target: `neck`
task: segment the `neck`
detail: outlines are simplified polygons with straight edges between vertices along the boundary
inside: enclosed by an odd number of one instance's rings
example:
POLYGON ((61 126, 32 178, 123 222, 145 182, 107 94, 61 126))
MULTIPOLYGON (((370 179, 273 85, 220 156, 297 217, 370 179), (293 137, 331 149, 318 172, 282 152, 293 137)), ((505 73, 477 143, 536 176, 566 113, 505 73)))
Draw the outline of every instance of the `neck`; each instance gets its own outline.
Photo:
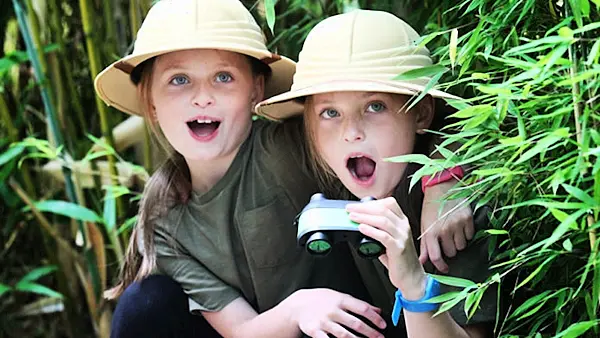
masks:
POLYGON ((221 180, 231 165, 238 151, 235 151, 228 155, 220 158, 208 161, 204 160, 191 160, 185 159, 190 170, 191 181, 193 190, 202 194, 207 192, 216 185, 219 180, 221 180))

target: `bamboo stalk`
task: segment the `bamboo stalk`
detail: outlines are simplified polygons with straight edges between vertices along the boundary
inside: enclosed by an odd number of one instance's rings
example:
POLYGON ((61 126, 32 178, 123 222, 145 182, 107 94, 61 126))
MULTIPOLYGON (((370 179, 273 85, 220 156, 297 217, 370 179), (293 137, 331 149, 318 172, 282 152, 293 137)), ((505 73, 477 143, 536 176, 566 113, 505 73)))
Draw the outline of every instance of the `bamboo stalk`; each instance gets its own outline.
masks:
POLYGON ((108 55, 108 59, 112 61, 114 57, 118 56, 116 42, 117 44, 117 38, 113 15, 114 17, 113 10, 114 0, 104 0, 102 4, 103 16, 105 20, 104 25, 105 33, 105 37, 103 46, 105 51, 108 55))
MULTIPOLYGON (((40 89, 43 103, 47 117, 47 121, 51 132, 50 136, 57 147, 64 144, 62 133, 58 127, 56 116, 52 102, 52 98, 49 94, 46 81, 38 55, 36 46, 33 42, 28 23, 19 0, 12 0, 13 5, 25 43, 28 55, 31 61, 36 78, 40 85, 40 89)), ((84 236, 84 256, 90 273, 97 289, 97 293, 101 293, 98 272, 96 268, 96 262, 93 251, 90 251, 89 242, 84 236)), ((71 176, 70 170, 65 166, 63 170, 65 181, 67 197, 73 203, 77 203, 77 199, 71 176)), ((66 151, 59 154, 63 159, 70 158, 66 151)), ((84 226, 82 222, 77 222, 82 232, 84 226)))
POLYGON ((135 41, 135 37, 136 39, 138 28, 139 30, 141 19, 140 21, 139 8, 139 0, 130 0, 129 5, 129 13, 131 29, 132 36, 135 41))
MULTIPOLYGON (((580 119, 582 115, 582 103, 579 99, 581 92, 579 82, 573 80, 572 89, 572 95, 574 111, 574 116, 576 132, 576 140, 579 145, 583 145, 584 136, 583 134, 585 131, 582 127, 580 119)), ((590 243, 590 248, 594 256, 598 254, 596 244, 597 237, 596 232, 592 227, 594 223, 594 219, 590 214, 586 219, 588 230, 588 236, 590 243)), ((571 65, 569 70, 571 79, 574 79, 577 73, 578 65, 578 60, 572 43, 568 47, 568 55, 571 65)), ((565 13, 566 17, 570 17, 569 9, 570 3, 566 2, 565 5, 565 13)), ((583 177, 588 174, 586 166, 582 166, 580 174, 583 177)))
MULTIPOLYGON (((96 49, 96 42, 94 37, 92 24, 93 20, 92 15, 93 5, 90 0, 79 0, 83 27, 85 35, 87 51, 90 65, 90 74, 91 72, 92 82, 100 71, 100 57, 96 49)), ((109 125, 107 106, 103 103, 97 95, 95 97, 96 104, 100 117, 100 121, 102 133, 103 136, 110 147, 114 148, 114 140, 111 127, 109 125)), ((110 154, 106 156, 109 163, 109 171, 112 177, 113 184, 117 186, 117 172, 115 164, 115 157, 110 154)), ((120 219, 124 213, 124 206, 121 198, 116 199, 118 216, 120 219)))
MULTIPOLYGON (((50 12, 50 27, 53 34, 53 40, 58 46, 58 52, 59 65, 57 70, 53 69, 53 73, 57 72, 62 74, 61 69, 64 71, 64 78, 60 78, 53 82, 55 87, 57 87, 56 82, 60 82, 58 97, 59 99, 62 97, 64 101, 62 107, 62 111, 65 112, 68 110, 67 106, 69 103, 77 118, 77 124, 80 130, 84 131, 87 130, 87 123, 84 117, 83 109, 74 83, 70 64, 66 56, 64 40, 62 34, 62 28, 60 22, 60 8, 57 3, 57 0, 47 0, 50 12), (63 87, 65 84, 67 88, 68 94, 65 94, 63 87), (68 96, 69 100, 64 99, 68 96)), ((59 110, 62 104, 59 101, 59 110)))

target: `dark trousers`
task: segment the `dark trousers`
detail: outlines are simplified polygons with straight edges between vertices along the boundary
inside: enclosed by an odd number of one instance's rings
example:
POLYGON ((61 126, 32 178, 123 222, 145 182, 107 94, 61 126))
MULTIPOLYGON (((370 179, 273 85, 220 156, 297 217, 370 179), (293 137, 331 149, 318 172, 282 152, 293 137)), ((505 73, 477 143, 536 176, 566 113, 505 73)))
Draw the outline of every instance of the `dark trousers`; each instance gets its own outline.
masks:
POLYGON ((188 297, 183 291, 180 285, 169 277, 158 275, 153 275, 139 282, 134 283, 128 287, 119 299, 113 315, 111 330, 111 338, 145 337, 149 338, 192 337, 220 338, 221 337, 201 315, 193 315, 189 312, 188 297))

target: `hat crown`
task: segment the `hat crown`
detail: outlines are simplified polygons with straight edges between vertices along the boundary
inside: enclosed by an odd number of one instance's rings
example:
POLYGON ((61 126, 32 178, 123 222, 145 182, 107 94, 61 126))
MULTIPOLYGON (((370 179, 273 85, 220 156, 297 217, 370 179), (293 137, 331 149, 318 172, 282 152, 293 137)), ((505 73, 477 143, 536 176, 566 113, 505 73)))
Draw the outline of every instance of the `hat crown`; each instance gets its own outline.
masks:
MULTIPOLYGON (((315 26, 307 38, 300 53, 293 85, 294 90, 329 81, 363 80, 382 81, 389 81, 399 74, 412 69, 430 66, 432 62, 428 50, 424 47, 419 47, 415 43, 420 37, 417 32, 404 21, 387 12, 366 10, 357 10, 331 17, 315 26)), ((422 78, 411 81, 417 84, 428 83, 429 78, 422 78)))
POLYGON ((158 45, 165 43, 170 45, 186 37, 193 35, 205 40, 226 41, 233 43, 241 44, 258 49, 266 50, 265 39, 260 28, 252 16, 240 1, 236 0, 161 0, 150 9, 137 34, 133 55, 156 49, 158 45))

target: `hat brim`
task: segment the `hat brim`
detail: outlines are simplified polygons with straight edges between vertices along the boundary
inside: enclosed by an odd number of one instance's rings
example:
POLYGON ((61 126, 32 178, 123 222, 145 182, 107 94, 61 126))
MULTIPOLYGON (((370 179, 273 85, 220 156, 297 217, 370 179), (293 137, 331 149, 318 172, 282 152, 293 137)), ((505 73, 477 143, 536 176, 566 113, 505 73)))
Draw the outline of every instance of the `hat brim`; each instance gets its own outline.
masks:
POLYGON ((127 113, 135 115, 143 115, 137 93, 137 86, 130 80, 130 73, 132 69, 141 63, 153 57, 177 51, 196 49, 214 49, 234 52, 253 57, 266 63, 271 68, 272 73, 265 86, 265 99, 290 89, 296 66, 295 62, 286 57, 277 55, 264 50, 250 48, 235 44, 229 44, 217 41, 193 41, 187 44, 177 41, 177 47, 164 46, 160 49, 150 52, 127 56, 115 62, 102 71, 95 79, 94 84, 97 93, 107 104, 127 113))
MULTIPOLYGON (((296 99, 312 95, 333 92, 362 91, 369 92, 380 92, 413 96, 417 95, 427 89, 423 86, 399 81, 377 81, 356 79, 358 80, 343 80, 327 82, 291 91, 278 95, 274 96, 259 103, 256 107, 256 113, 261 116, 277 121, 283 120, 303 113, 304 105, 296 99)), ((461 100, 461 98, 435 89, 431 89, 426 92, 435 98, 461 100)))

